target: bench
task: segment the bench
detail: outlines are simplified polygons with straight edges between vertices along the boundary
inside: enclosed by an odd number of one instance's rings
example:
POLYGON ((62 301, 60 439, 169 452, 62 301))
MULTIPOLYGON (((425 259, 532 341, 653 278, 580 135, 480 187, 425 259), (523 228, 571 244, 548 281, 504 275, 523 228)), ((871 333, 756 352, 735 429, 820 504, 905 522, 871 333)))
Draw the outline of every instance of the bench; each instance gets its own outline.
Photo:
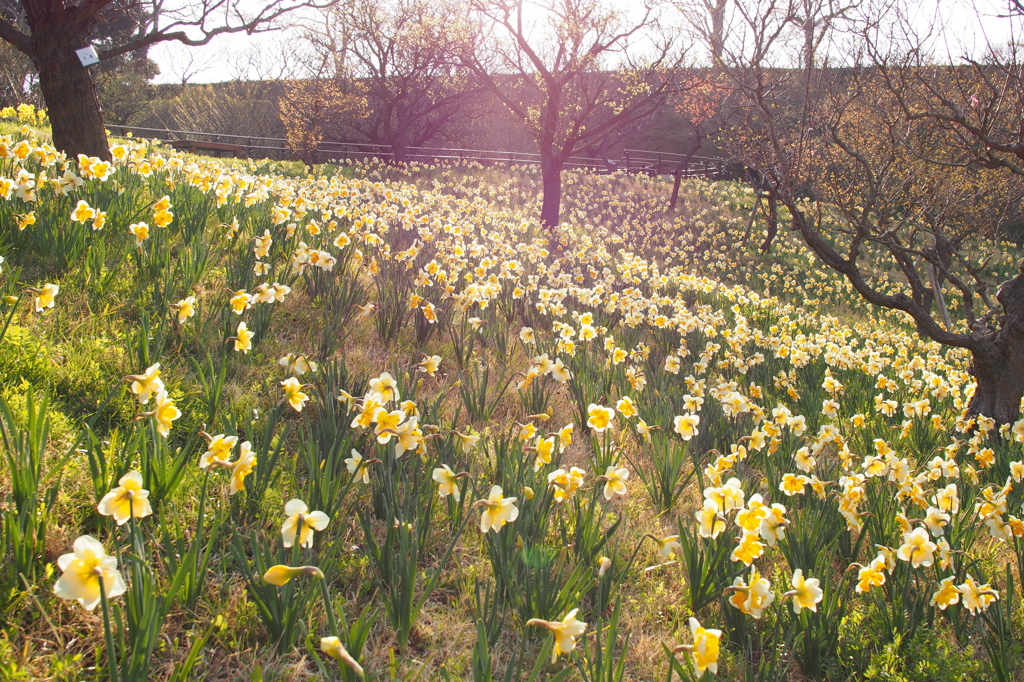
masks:
POLYGON ((218 156, 222 153, 235 158, 246 158, 246 153, 245 148, 240 145, 224 143, 184 139, 171 141, 166 144, 176 149, 183 149, 193 154, 207 152, 214 156, 218 156))

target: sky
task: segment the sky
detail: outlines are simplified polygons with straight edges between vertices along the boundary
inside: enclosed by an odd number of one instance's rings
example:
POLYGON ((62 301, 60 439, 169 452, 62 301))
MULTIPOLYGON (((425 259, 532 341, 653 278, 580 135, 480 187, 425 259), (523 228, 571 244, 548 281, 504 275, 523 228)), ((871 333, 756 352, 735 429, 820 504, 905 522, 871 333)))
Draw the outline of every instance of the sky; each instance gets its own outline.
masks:
MULTIPOLYGON (((295 44, 298 31, 293 25, 278 31, 258 35, 230 34, 217 37, 207 46, 194 48, 175 43, 158 44, 151 49, 150 55, 158 64, 161 72, 155 83, 179 83, 185 80, 192 83, 218 82, 237 79, 258 79, 280 77, 287 68, 287 53, 295 44)), ((917 26, 938 25, 945 29, 937 36, 936 50, 958 55, 972 52, 987 42, 1003 45, 1015 30, 1019 33, 1022 21, 1005 19, 1007 0, 923 0, 915 4, 917 11, 914 21, 917 26)), ((632 5, 631 0, 610 0, 625 6, 632 5)))

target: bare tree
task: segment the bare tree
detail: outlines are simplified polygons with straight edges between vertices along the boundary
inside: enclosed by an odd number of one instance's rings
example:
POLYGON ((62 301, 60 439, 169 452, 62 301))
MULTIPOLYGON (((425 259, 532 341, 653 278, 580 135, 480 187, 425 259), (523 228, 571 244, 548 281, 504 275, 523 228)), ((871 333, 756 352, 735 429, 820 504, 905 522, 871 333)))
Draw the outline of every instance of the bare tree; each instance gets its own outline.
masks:
POLYGON ((463 54, 464 61, 517 119, 521 119, 534 138, 540 156, 543 192, 541 221, 550 228, 560 223, 561 171, 572 153, 649 114, 663 104, 675 85, 674 76, 684 57, 676 35, 664 30, 657 13, 651 6, 614 10, 597 0, 470 0, 470 4, 490 39, 476 50, 463 54))
POLYGON ((992 64, 979 65, 975 71, 948 63, 927 64, 913 45, 899 44, 905 36, 886 34, 888 64, 865 58, 885 21, 866 12, 846 29, 842 51, 827 34, 820 42, 818 60, 794 59, 792 46, 804 42, 798 0, 753 0, 730 5, 734 39, 724 47, 721 69, 743 101, 742 118, 722 139, 734 156, 770 175, 791 227, 822 263, 843 275, 857 293, 871 304, 904 312, 924 337, 971 352, 977 386, 969 408, 1004 423, 1016 419, 1024 389, 1024 273, 1014 275, 1001 266, 1000 236, 1007 225, 1020 220, 1024 187, 1020 173, 1021 85, 992 64), (983 112, 988 103, 1001 113, 998 124, 983 112), (943 285, 952 290, 956 305, 946 306, 943 285), (983 97, 998 96, 998 102, 983 102, 983 97), (993 299, 990 292, 1006 276, 993 299), (859 40, 851 50, 850 35, 859 40))
POLYGON ((368 141, 389 147, 394 162, 405 162, 408 147, 422 146, 445 135, 457 115, 463 121, 467 113, 463 103, 475 90, 470 71, 457 60, 471 39, 464 9, 454 2, 428 2, 424 0, 354 0, 331 9, 322 22, 308 28, 306 38, 315 54, 332 56, 337 71, 358 84, 367 101, 367 115, 356 127, 356 133, 368 141))
POLYGON ((120 22, 127 24, 123 39, 110 41, 99 46, 100 59, 109 59, 165 41, 174 41, 191 46, 204 45, 220 34, 243 32, 250 34, 275 29, 280 19, 301 8, 329 6, 335 0, 270 0, 253 5, 241 0, 182 0, 177 4, 169 4, 164 0, 80 0, 76 2, 61 0, 5 0, 0 7, 0 37, 31 59, 38 73, 40 90, 49 109, 55 147, 72 155, 80 153, 103 157, 109 155, 100 107, 92 74, 77 59, 74 49, 86 46, 96 36, 99 25, 120 22))

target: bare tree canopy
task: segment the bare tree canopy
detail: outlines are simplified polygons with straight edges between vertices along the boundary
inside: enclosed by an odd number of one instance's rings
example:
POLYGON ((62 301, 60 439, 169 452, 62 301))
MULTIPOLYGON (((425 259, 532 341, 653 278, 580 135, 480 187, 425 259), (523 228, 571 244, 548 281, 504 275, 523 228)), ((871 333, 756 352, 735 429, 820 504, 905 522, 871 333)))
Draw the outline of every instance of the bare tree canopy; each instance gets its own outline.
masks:
POLYGON ((40 89, 50 112, 55 147, 67 153, 106 157, 108 153, 102 117, 91 72, 79 63, 74 51, 96 39, 100 60, 109 59, 165 41, 175 41, 190 46, 204 45, 220 34, 245 32, 249 34, 277 29, 282 18, 300 9, 329 7, 335 0, 277 0, 255 4, 234 0, 200 0, 169 3, 164 0, 82 0, 75 2, 60 0, 5 0, 0 6, 0 38, 31 59, 38 72, 40 89), (108 30, 111 24, 119 27, 115 33, 108 30))
MULTIPOLYGON (((834 13, 820 36, 807 40, 803 0, 756 0, 730 3, 725 20, 731 39, 724 41, 718 66, 741 103, 738 118, 720 133, 720 144, 735 158, 769 175, 789 216, 791 227, 824 264, 845 276, 851 287, 870 303, 907 313, 922 336, 971 351, 978 385, 970 409, 1005 422, 1016 419, 1024 386, 1024 275, 1007 265, 1000 242, 1009 226, 1021 222, 1024 196, 1024 131, 1022 66, 1017 47, 992 48, 981 59, 931 59, 926 41, 894 17, 909 16, 909 8, 861 6, 834 13)), ((706 23, 690 22, 712 52, 715 36, 706 23)))
POLYGON ((427 2, 423 0, 355 0, 331 9, 326 35, 320 36, 321 49, 332 49, 339 69, 360 84, 367 99, 368 116, 357 125, 356 132, 368 141, 389 146, 396 162, 405 162, 407 147, 421 146, 445 136, 454 117, 464 120, 469 116, 467 100, 477 89, 470 71, 459 62, 459 55, 471 48, 473 38, 464 6, 451 2, 427 2))
POLYGON ((617 10, 598 0, 471 0, 470 4, 487 39, 478 41, 478 49, 463 54, 464 61, 515 117, 523 121, 534 138, 541 158, 544 197, 541 218, 549 227, 559 224, 560 173, 567 159, 582 146, 602 139, 624 126, 645 117, 662 105, 675 84, 675 73, 685 57, 676 33, 664 25, 658 11, 649 5, 617 10))

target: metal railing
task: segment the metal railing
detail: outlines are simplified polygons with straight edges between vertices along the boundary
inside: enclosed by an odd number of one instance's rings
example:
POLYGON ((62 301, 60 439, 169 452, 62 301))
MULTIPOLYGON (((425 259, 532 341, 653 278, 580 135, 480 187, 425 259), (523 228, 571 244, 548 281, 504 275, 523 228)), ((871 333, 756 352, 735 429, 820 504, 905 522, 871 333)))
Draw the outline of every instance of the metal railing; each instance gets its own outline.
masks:
MULTIPOLYGON (((243 147, 248 158, 267 158, 280 160, 297 159, 285 138, 272 138, 227 134, 115 125, 106 125, 112 133, 165 141, 191 141, 234 144, 243 147)), ((655 176, 676 173, 686 155, 626 149, 620 161, 607 164, 604 160, 591 157, 570 157, 564 167, 571 169, 587 169, 606 174, 618 170, 655 176)), ((430 147, 407 147, 404 151, 404 161, 426 163, 463 162, 476 162, 486 165, 540 165, 540 154, 526 152, 430 147)), ((390 145, 349 142, 322 142, 315 154, 319 162, 376 159, 392 162, 396 153, 390 145)), ((720 159, 693 156, 682 173, 686 177, 715 175, 723 169, 725 162, 720 159)))

